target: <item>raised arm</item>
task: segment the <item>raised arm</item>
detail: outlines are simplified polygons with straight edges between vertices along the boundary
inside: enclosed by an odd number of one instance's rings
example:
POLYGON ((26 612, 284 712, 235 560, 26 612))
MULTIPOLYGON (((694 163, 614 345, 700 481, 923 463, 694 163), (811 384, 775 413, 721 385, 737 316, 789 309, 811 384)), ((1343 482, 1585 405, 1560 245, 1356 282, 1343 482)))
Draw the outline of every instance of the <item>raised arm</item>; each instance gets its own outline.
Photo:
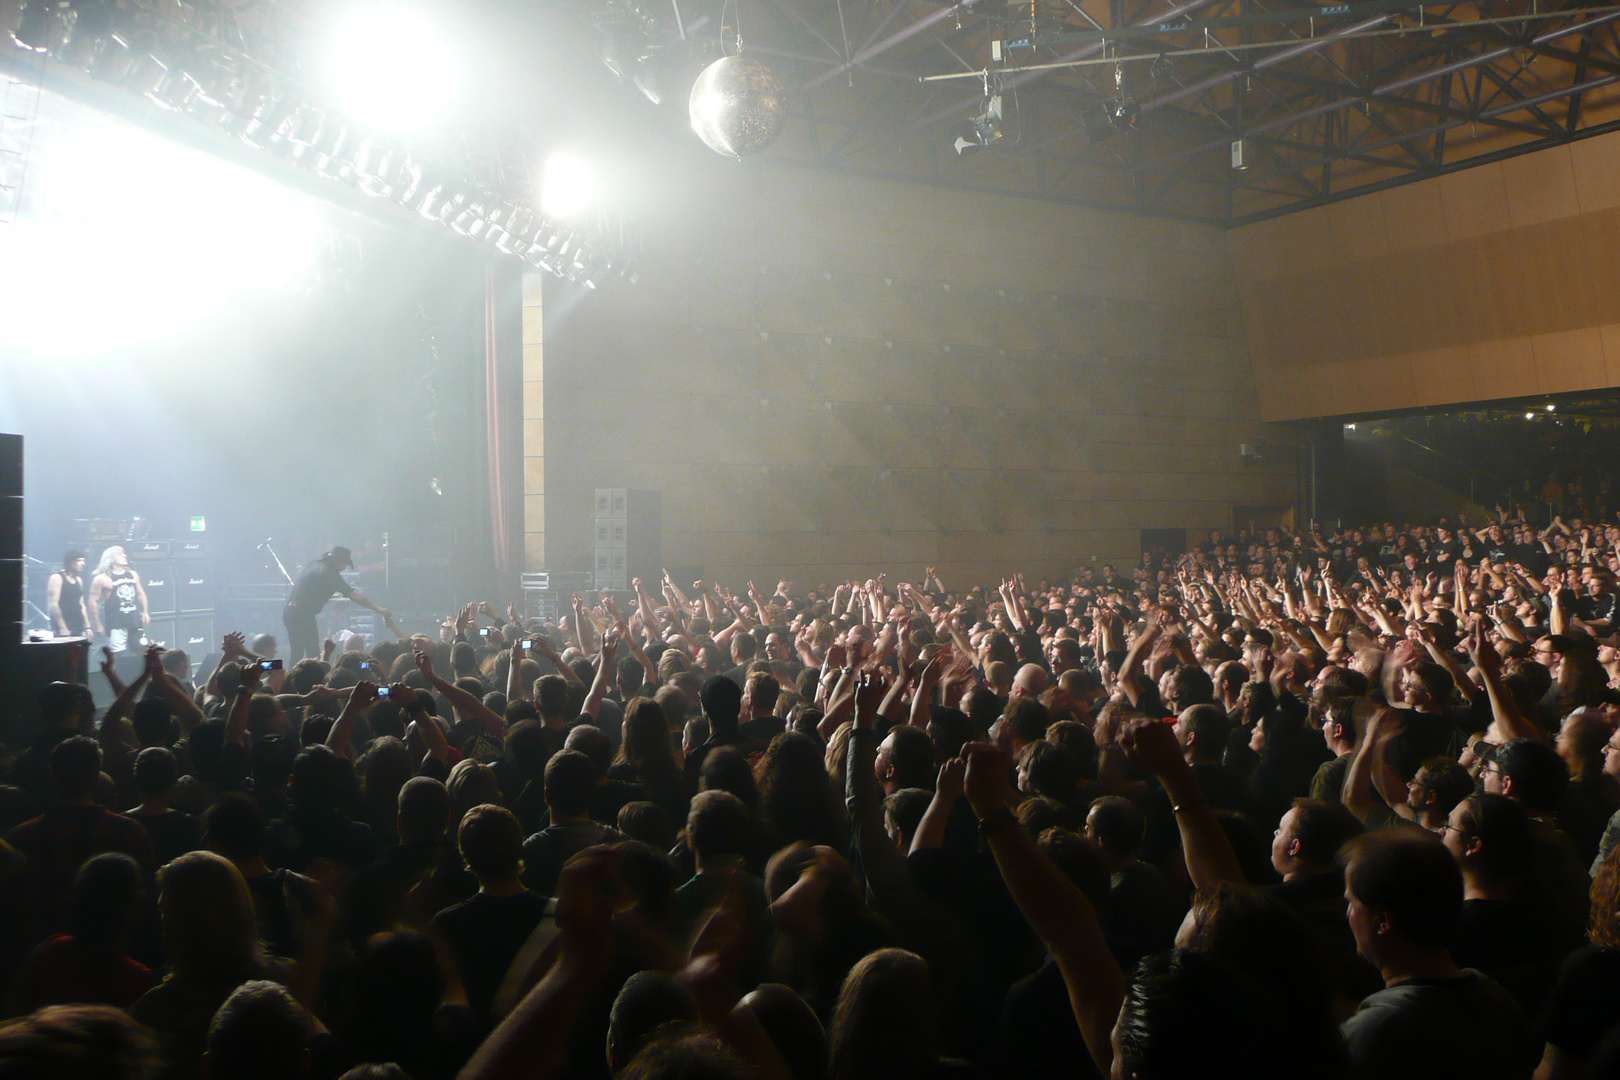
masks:
POLYGON ((1096 914, 1083 892, 1047 858, 1010 809, 1010 760, 1004 752, 990 743, 974 743, 964 747, 968 763, 965 779, 965 792, 1010 893, 1026 919, 1054 956, 1068 990, 1071 1006, 1082 1035, 1100 1074, 1110 1076, 1113 1057, 1111 1036, 1125 993, 1126 979, 1109 948, 1096 914))
POLYGON ((1127 722, 1120 734, 1119 743, 1126 756, 1158 779, 1170 801, 1182 843, 1184 857, 1192 884, 1197 888, 1222 882, 1243 883, 1245 879, 1234 850, 1213 809, 1204 795, 1169 725, 1154 719, 1136 718, 1127 722))
POLYGON ((114 721, 129 716, 140 693, 149 680, 158 661, 155 647, 147 650, 145 664, 139 676, 126 687, 118 679, 113 661, 113 654, 109 648, 103 647, 103 653, 105 658, 101 668, 118 696, 104 715, 103 723, 114 721))
POLYGON ((324 745, 340 756, 348 757, 353 724, 358 717, 369 710, 378 698, 376 684, 362 680, 353 687, 344 708, 330 730, 324 745))
POLYGON ((1487 731, 1487 738, 1503 745, 1514 738, 1521 737, 1541 740, 1543 736, 1537 727, 1522 714, 1503 684, 1501 674, 1501 659, 1493 646, 1485 640, 1482 627, 1478 623, 1464 640, 1468 653, 1482 679, 1490 702, 1493 719, 1487 731))
POLYGON ((1120 686, 1134 709, 1140 706, 1142 691, 1139 680, 1144 663, 1161 631, 1160 616, 1156 608, 1149 617, 1147 626, 1131 645, 1122 665, 1118 678, 1120 686))
POLYGON ((1382 802, 1377 792, 1374 781, 1388 742, 1403 729, 1404 724, 1397 710, 1381 708, 1372 717, 1345 777, 1341 801, 1358 819, 1366 823, 1382 802))
POLYGON ((584 687, 583 682, 570 666, 562 662, 559 655, 549 639, 542 635, 534 639, 536 649, 542 657, 551 663, 559 675, 572 685, 578 687, 584 687))
POLYGON ((503 737, 505 732, 504 719, 486 706, 480 698, 438 675, 434 670, 431 656, 424 650, 417 650, 414 655, 416 665, 430 685, 444 696, 458 716, 464 719, 475 719, 492 735, 497 738, 503 737))
POLYGON ((616 628, 610 630, 603 636, 601 653, 598 659, 595 676, 582 708, 582 713, 591 717, 593 721, 599 717, 600 706, 608 684, 618 645, 618 632, 616 628))
POLYGON ((251 700, 261 681, 262 671, 255 665, 242 666, 235 698, 227 718, 223 744, 229 746, 245 745, 251 700))
POLYGON ((527 651, 524 647, 525 639, 520 637, 512 646, 509 652, 509 660, 506 684, 506 695, 508 703, 530 699, 529 690, 522 677, 522 663, 527 651))
POLYGON ((943 846, 948 822, 956 801, 963 795, 966 761, 962 758, 952 758, 943 763, 938 776, 933 797, 917 827, 910 848, 911 853, 943 846))

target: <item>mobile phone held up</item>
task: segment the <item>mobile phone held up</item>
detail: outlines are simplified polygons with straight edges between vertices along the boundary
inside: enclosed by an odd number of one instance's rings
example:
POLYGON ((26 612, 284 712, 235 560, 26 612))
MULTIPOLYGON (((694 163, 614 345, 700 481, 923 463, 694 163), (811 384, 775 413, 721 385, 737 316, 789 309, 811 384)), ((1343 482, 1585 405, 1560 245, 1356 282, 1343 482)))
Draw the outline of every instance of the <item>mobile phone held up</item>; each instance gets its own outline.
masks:
POLYGON ((276 659, 270 659, 260 660, 257 665, 261 671, 274 671, 283 669, 283 660, 278 658, 276 659))
POLYGON ((380 700, 392 698, 392 688, 388 686, 379 686, 376 691, 376 697, 380 700))
POLYGON ((478 629, 478 635, 486 639, 490 637, 493 629, 489 627, 482 627, 478 629))

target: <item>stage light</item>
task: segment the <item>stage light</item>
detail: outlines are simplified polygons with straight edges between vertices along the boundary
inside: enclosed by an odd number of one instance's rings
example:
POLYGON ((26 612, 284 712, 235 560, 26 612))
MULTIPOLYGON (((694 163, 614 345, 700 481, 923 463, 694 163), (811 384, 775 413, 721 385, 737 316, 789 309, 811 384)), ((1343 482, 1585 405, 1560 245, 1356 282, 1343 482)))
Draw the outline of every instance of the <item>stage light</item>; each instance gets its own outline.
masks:
POLYGON ((548 215, 561 219, 573 218, 589 207, 594 200, 597 187, 595 175, 588 163, 572 153, 558 151, 547 157, 543 173, 541 197, 542 211, 548 215))
POLYGON ((1525 414, 1525 420, 1533 420, 1535 417, 1535 413, 1531 411, 1527 411, 1525 414))
POLYGON ((53 357, 107 354, 171 338, 237 304, 278 295, 311 260, 323 225, 316 202, 256 173, 109 118, 85 112, 61 113, 61 105, 51 104, 53 123, 36 125, 25 208, 0 240, 0 325, 6 326, 6 345, 24 354, 53 357))
POLYGON ((1548 403, 1546 406, 1546 411, 1550 413, 1556 411, 1556 405, 1552 403, 1548 403))
POLYGON ((382 131, 395 132, 431 125, 456 87, 457 78, 442 34, 418 14, 378 3, 354 9, 334 28, 327 57, 328 75, 343 107, 355 120, 382 131))

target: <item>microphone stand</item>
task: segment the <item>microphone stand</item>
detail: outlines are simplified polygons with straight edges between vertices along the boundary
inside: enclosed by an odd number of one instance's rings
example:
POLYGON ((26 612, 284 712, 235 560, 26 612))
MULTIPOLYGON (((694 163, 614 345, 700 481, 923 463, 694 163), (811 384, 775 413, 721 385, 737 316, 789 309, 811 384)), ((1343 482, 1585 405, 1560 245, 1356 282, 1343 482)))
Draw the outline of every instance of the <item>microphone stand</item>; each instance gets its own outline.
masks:
POLYGON ((295 583, 271 545, 271 540, 268 539, 259 546, 268 551, 275 563, 279 571, 290 587, 295 583))

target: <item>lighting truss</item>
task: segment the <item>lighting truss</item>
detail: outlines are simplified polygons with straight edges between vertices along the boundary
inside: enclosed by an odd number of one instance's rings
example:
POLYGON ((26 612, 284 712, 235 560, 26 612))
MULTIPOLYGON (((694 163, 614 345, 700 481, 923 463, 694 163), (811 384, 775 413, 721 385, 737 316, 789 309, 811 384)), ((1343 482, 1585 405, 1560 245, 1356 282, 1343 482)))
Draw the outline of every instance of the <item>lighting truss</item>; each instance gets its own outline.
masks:
POLYGON ((310 25, 278 4, 242 5, 216 0, 161 5, 152 0, 29 0, 9 34, 0 29, 0 73, 22 84, 47 82, 70 93, 86 81, 121 90, 141 103, 150 117, 172 124, 177 117, 292 165, 302 173, 361 194, 361 204, 388 205, 435 224, 493 252, 592 287, 609 275, 632 278, 639 246, 631 223, 616 209, 601 209, 593 226, 576 231, 547 218, 539 210, 526 150, 463 131, 452 139, 382 134, 366 130, 317 92, 304 66, 317 52, 310 25))

